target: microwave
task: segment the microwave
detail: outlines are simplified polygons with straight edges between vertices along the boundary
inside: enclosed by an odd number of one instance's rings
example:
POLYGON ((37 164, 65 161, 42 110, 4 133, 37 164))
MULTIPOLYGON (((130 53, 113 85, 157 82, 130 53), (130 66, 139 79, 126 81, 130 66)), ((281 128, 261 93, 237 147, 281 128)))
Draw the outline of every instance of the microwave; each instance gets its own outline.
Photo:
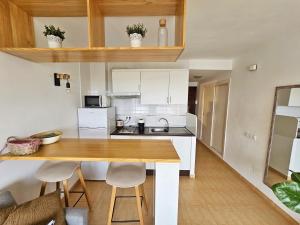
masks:
POLYGON ((110 107, 110 102, 108 97, 107 96, 95 95, 88 95, 84 96, 84 106, 87 108, 105 108, 110 107))

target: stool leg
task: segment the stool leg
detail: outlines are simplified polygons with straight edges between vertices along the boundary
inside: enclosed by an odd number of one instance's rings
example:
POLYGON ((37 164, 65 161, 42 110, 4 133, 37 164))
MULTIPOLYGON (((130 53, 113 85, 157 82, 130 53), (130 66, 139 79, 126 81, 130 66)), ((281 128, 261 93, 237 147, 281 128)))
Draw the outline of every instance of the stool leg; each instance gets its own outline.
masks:
POLYGON ((69 193, 67 180, 64 180, 63 183, 64 192, 65 202, 65 206, 68 207, 69 207, 69 193))
POLYGON ((139 186, 135 186, 136 200, 138 212, 140 221, 140 225, 144 225, 143 215, 142 213, 141 200, 139 188, 139 186))
POLYGON ((143 197, 144 204, 147 215, 148 213, 148 206, 145 193, 144 189, 144 185, 143 184, 139 187, 141 187, 141 193, 143 197))
POLYGON ((60 190, 60 182, 56 182, 56 190, 60 190))
POLYGON ((111 225, 112 221, 111 223, 112 219, 114 206, 115 203, 116 191, 117 188, 114 185, 112 189, 111 200, 109 210, 108 216, 107 225, 111 225))
POLYGON ((80 182, 85 194, 89 208, 91 209, 92 207, 91 208, 91 203, 88 193, 86 185, 84 178, 82 174, 82 172, 80 168, 80 166, 77 170, 77 173, 80 180, 80 182))
POLYGON ((40 193, 40 196, 43 196, 45 193, 46 188, 47 184, 47 182, 42 182, 40 193))

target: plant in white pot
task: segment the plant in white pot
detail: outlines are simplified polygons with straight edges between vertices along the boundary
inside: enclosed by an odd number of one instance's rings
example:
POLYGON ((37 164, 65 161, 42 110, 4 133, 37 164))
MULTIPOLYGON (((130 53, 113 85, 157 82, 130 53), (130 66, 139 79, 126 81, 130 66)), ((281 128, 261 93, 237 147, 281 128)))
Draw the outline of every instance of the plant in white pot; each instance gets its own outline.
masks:
POLYGON ((131 47, 141 47, 142 43, 142 40, 145 36, 147 32, 147 30, 144 25, 145 24, 139 23, 138 24, 134 24, 130 26, 128 25, 126 29, 131 42, 131 47))
POLYGON ((51 48, 61 48, 62 46, 62 42, 65 38, 64 33, 65 35, 65 31, 61 31, 59 27, 57 28, 56 28, 52 25, 47 26, 46 24, 45 27, 45 31, 43 32, 46 37, 48 41, 48 47, 51 48))

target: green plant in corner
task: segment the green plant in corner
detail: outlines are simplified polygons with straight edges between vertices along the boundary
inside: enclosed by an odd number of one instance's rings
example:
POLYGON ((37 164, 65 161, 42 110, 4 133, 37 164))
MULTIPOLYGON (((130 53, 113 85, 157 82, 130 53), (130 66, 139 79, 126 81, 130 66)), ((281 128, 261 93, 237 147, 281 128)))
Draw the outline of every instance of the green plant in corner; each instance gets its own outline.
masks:
POLYGON ((290 209, 300 214, 300 173, 297 173, 293 172, 291 177, 291 181, 288 181, 276 184, 272 186, 272 189, 274 193, 280 201, 290 209))
POLYGON ((56 28, 52 25, 46 26, 48 25, 43 26, 45 27, 45 31, 43 32, 46 37, 49 35, 51 35, 61 38, 62 42, 65 38, 65 31, 61 31, 59 27, 57 28, 56 28))
POLYGON ((141 35, 144 38, 147 32, 147 30, 145 26, 143 25, 145 24, 139 23, 138 24, 134 24, 130 26, 130 25, 127 26, 126 31, 129 37, 132 34, 136 33, 141 35))

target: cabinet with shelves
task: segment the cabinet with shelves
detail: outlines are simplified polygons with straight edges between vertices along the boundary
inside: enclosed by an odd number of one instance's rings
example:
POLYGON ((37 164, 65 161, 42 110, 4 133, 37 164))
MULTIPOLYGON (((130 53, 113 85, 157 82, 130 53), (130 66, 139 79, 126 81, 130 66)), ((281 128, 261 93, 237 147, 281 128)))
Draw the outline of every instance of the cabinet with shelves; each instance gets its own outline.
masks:
POLYGON ((141 104, 152 105, 152 104, 156 105, 177 104, 177 105, 182 104, 187 104, 188 98, 188 85, 189 77, 188 70, 154 70, 150 71, 141 71, 141 104))
POLYGON ((54 3, 50 0, 41 1, 35 0, 0 0, 0 50, 7 53, 29 60, 37 62, 106 62, 120 61, 124 62, 133 61, 139 62, 146 61, 151 61, 155 62, 164 61, 176 61, 185 47, 185 0, 170 0, 166 2, 152 0, 148 1, 130 0, 126 1, 108 0, 71 0, 67 3, 63 1, 54 3), (125 16, 175 16, 175 45, 168 47, 144 47, 140 48, 122 47, 105 47, 105 40, 105 30, 104 21, 105 17, 122 17, 125 16), (36 48, 34 35, 33 22, 33 17, 87 17, 88 25, 88 47, 84 48, 64 48, 60 49, 36 48))
POLYGON ((140 94, 140 82, 141 84, 140 77, 140 72, 138 71, 124 70, 113 70, 112 73, 112 87, 113 93, 118 94, 127 93, 131 93, 140 94))

